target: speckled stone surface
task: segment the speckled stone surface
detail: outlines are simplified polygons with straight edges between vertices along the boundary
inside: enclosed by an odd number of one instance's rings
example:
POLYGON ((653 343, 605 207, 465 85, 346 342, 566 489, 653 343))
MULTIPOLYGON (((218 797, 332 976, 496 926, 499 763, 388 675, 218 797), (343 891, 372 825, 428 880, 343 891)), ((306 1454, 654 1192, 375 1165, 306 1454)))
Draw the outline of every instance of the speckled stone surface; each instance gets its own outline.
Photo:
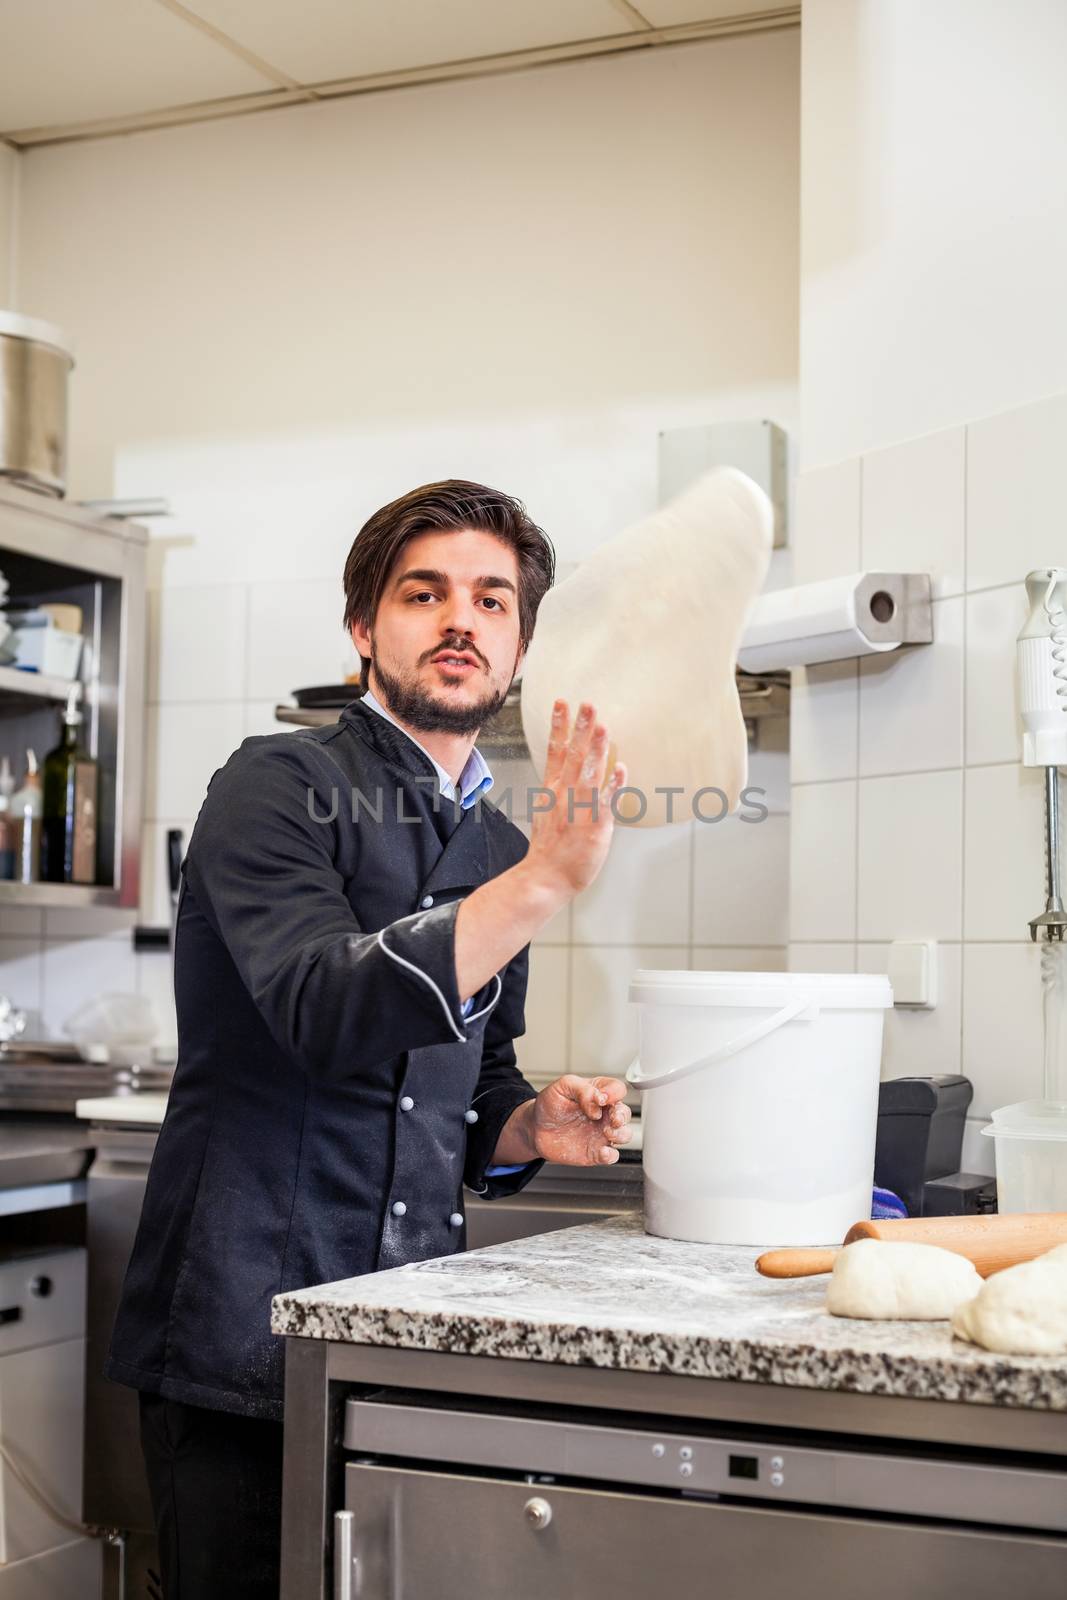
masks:
POLYGON ((277 1296, 273 1303, 273 1332, 334 1341, 831 1390, 1067 1412, 1067 1360, 993 1355, 954 1339, 947 1323, 859 1321, 832 1317, 824 1311, 826 1277, 786 1281, 763 1280, 753 1269, 757 1251, 662 1240, 645 1234, 639 1216, 623 1217, 277 1296))

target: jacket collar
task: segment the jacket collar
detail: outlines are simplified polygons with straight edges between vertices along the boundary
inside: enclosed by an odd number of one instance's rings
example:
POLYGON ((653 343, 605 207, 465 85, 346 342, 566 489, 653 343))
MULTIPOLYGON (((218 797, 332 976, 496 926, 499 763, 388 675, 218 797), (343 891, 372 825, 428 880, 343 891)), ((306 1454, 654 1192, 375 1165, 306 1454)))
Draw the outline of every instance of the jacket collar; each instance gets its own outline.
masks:
POLYGON ((349 725, 358 736, 385 760, 403 771, 417 776, 437 778, 436 768, 430 757, 396 724, 377 714, 358 699, 347 704, 341 712, 339 720, 349 725))
MULTIPOLYGON (((472 749, 458 781, 454 781, 446 770, 419 741, 401 726, 400 731, 406 734, 423 754, 427 755, 433 764, 443 794, 450 798, 458 794, 463 809, 468 809, 475 801, 478 795, 491 787, 494 781, 490 769, 475 745, 472 749)), ((400 726, 388 708, 382 704, 372 692, 367 690, 359 704, 396 726, 400 726)))
MULTIPOLYGON (((464 811, 422 886, 422 892, 435 894, 448 890, 476 887, 487 880, 489 865, 486 818, 479 814, 482 808, 477 806, 464 811)), ((419 777, 437 777, 433 762, 400 728, 355 700, 342 709, 339 720, 348 725, 359 738, 395 769, 419 777)), ((419 786, 422 804, 432 806, 434 795, 428 784, 419 786)), ((450 815, 453 802, 438 798, 438 802, 450 815)), ((426 826, 432 829, 432 823, 427 819, 426 826)))

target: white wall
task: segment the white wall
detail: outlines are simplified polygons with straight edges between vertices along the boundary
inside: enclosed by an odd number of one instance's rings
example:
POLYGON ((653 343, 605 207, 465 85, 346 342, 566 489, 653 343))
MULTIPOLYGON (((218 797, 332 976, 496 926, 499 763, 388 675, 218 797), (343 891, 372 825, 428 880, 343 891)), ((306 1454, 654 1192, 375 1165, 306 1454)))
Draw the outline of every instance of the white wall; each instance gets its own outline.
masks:
MULTIPOLYGON (((144 916, 163 921, 162 842, 168 823, 190 829, 210 774, 247 733, 276 731, 272 707, 297 684, 336 681, 348 658, 340 627, 342 563, 354 532, 372 509, 415 484, 444 475, 474 476, 521 495, 555 540, 561 561, 573 561, 656 503, 657 431, 677 425, 766 416, 795 427, 797 371, 799 38, 787 31, 35 152, 27 155, 20 235, 21 309, 57 320, 79 343, 73 397, 72 494, 168 494, 177 515, 154 529, 144 916)), ((788 795, 777 756, 764 765, 777 813, 768 823, 620 834, 608 873, 580 906, 547 929, 535 952, 523 1063, 531 1072, 624 1068, 633 1052, 625 985, 635 966, 781 964, 788 795), (769 892, 745 896, 755 873, 769 892)), ((44 1021, 53 1032, 76 1002, 81 973, 99 987, 102 966, 69 960, 68 928, 47 917, 39 937, 44 1021)), ((166 1006, 167 961, 141 955, 137 980, 166 1006)), ((100 962, 130 962, 128 935, 90 940, 100 962)))
POLYGON ((1034 566, 1067 563, 1061 472, 1067 455, 1067 395, 1041 396, 1067 386, 1067 225, 1061 201, 1067 112, 1060 83, 1067 46, 1067 9, 1035 0, 1012 6, 944 0, 805 0, 803 85, 802 454, 794 576, 801 581, 859 569, 928 571, 934 580, 934 643, 902 654, 793 674, 790 962, 795 969, 885 971, 889 941, 916 937, 940 940, 941 998, 934 1011, 896 1011, 888 1017, 883 1072, 890 1076, 963 1071, 976 1087, 964 1158, 972 1169, 992 1170, 991 1146, 976 1133, 993 1108, 1042 1093, 1040 957, 1026 923, 1044 907, 1042 773, 1022 767, 1014 642, 1025 615, 1024 576, 1034 566))
POLYGON ((17 179, 20 158, 17 152, 9 146, 0 143, 0 309, 14 309, 15 286, 13 269, 16 234, 17 179))
POLYGON ((1067 243, 1063 153, 1067 145, 1067 7, 1054 0, 804 0, 802 78, 802 393, 804 466, 816 467, 1067 389, 1067 317, 1064 313, 1067 243))
POLYGON ((780 387, 796 380, 797 33, 785 32, 350 100, 175 130, 29 152, 20 245, 24 309, 69 326, 79 343, 72 458, 73 493, 109 493, 117 458, 148 441, 306 436, 440 421, 537 417, 780 387))

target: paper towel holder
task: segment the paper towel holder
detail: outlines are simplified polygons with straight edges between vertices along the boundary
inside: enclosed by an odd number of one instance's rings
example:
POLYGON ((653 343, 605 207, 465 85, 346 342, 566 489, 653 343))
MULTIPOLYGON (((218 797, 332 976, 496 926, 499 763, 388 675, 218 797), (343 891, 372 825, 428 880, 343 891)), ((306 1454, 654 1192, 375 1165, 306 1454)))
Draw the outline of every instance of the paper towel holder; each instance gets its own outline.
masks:
POLYGON ((753 605, 738 651, 738 666, 744 672, 759 673, 862 657, 934 642, 930 575, 925 573, 861 572, 765 592, 753 605))

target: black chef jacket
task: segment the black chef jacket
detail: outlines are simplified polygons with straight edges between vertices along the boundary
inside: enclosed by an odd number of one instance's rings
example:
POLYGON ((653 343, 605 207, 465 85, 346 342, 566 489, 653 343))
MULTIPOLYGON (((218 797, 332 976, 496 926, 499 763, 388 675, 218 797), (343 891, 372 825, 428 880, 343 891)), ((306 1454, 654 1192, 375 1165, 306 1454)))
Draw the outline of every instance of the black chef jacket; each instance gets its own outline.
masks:
POLYGON ((487 1176, 501 1129, 516 1107, 536 1093, 517 1071, 513 1040, 523 1033, 528 946, 478 992, 464 1017, 455 970, 455 919, 464 895, 522 859, 528 844, 520 831, 486 800, 460 814, 441 794, 432 763, 404 732, 356 700, 328 727, 247 739, 211 780, 185 858, 175 937, 178 1060, 105 1371, 117 1381, 180 1401, 251 1416, 282 1417, 283 1342, 269 1333, 271 1298, 281 1292, 455 1252, 463 1247, 462 1185, 492 1199, 522 1189, 541 1163, 509 1175, 487 1176))

